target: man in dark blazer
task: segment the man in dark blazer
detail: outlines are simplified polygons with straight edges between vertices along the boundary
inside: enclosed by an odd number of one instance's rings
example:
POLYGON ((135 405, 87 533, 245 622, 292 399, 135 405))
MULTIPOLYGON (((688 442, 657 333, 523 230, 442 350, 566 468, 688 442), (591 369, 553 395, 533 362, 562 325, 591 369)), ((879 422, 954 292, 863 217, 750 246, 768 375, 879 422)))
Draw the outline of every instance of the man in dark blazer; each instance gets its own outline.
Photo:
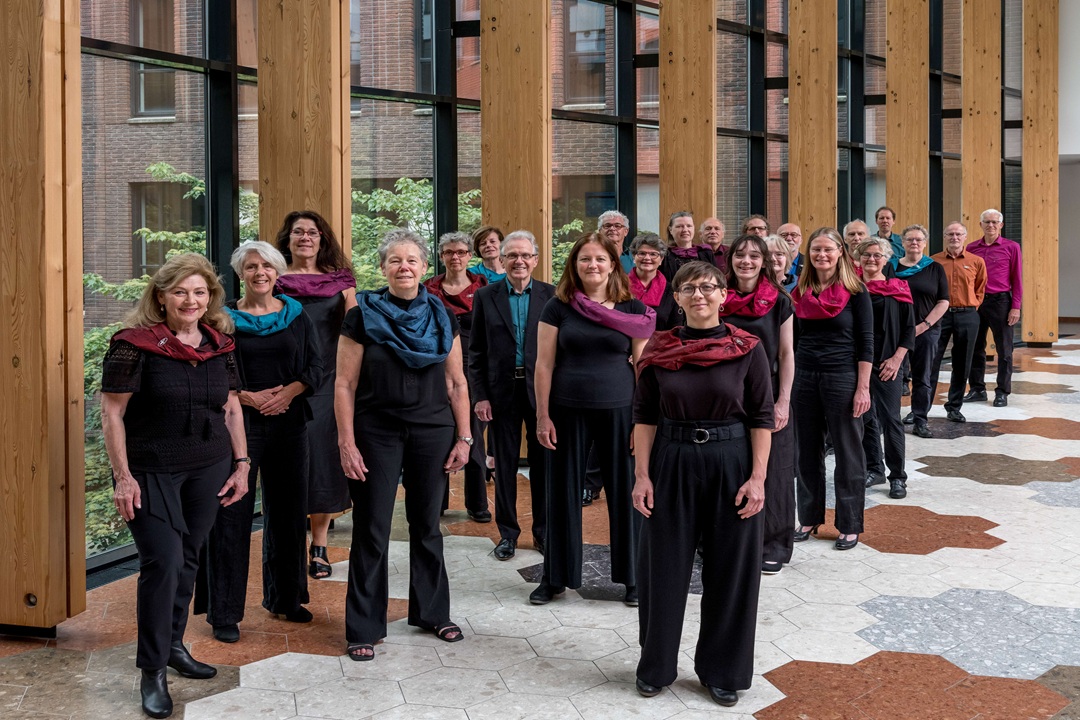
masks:
POLYGON ((507 560, 514 556, 520 532, 517 516, 517 470, 523 422, 526 429, 531 494, 533 544, 543 553, 546 527, 545 490, 545 453, 536 438, 536 416, 533 380, 537 349, 537 328, 542 310, 554 294, 554 286, 531 278, 538 263, 538 248, 532 232, 519 230, 506 235, 501 247, 501 256, 507 277, 476 291, 473 305, 473 328, 469 348, 468 377, 475 412, 478 418, 489 423, 489 444, 495 459, 495 519, 502 537, 494 552, 496 559, 507 560))

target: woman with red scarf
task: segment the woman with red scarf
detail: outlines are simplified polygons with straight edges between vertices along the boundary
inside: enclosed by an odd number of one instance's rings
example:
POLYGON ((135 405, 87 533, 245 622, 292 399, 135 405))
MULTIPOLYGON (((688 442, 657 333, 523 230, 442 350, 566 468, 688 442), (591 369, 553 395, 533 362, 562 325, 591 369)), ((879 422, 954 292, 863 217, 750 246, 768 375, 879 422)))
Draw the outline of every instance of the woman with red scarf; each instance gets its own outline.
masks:
MULTIPOLYGON (((487 285, 485 277, 469 272, 466 268, 472 256, 472 238, 464 232, 454 232, 441 235, 438 245, 439 254, 446 269, 445 273, 435 276, 423 283, 431 294, 440 299, 449 313, 453 314, 459 325, 463 360, 466 367, 468 363, 468 348, 471 334, 473 313, 473 298, 478 289, 487 285)), ((483 437, 487 425, 471 413, 471 433, 474 440, 464 471, 464 498, 468 516, 477 523, 489 523, 492 518, 488 505, 486 482, 487 468, 483 437)), ((444 510, 448 504, 448 495, 444 500, 444 510)))
POLYGON ((674 292, 686 318, 686 326, 654 335, 640 357, 634 404, 634 445, 637 458, 633 505, 644 516, 638 565, 641 600, 639 611, 641 658, 636 671, 638 693, 651 698, 676 679, 684 613, 696 547, 700 544, 702 557, 701 627, 695 653, 695 672, 715 703, 730 707, 738 702, 738 691, 751 687, 759 587, 766 474, 774 422, 769 362, 760 339, 719 319, 719 310, 729 296, 723 274, 714 265, 695 261, 681 268, 674 280, 674 292))
POLYGON ((906 280, 886 277, 885 272, 892 254, 890 239, 873 236, 855 248, 861 262, 863 280, 870 295, 873 310, 874 330, 874 358, 870 381, 872 411, 879 422, 867 425, 863 444, 868 468, 882 468, 887 464, 889 471, 890 497, 897 499, 906 497, 905 436, 901 416, 902 373, 898 373, 906 356, 915 347, 915 318, 912 294, 906 280), (882 434, 884 438, 884 454, 882 450, 882 434))
POLYGON ((568 587, 577 588, 582 585, 582 519, 581 502, 589 450, 593 446, 608 500, 611 549, 611 580, 626 586, 624 601, 629 605, 638 605, 635 564, 637 532, 630 496, 633 470, 630 452, 631 412, 635 382, 633 365, 655 327, 654 311, 632 296, 615 243, 593 232, 581 237, 571 249, 555 296, 546 305, 539 319, 534 380, 538 441, 553 453, 547 474, 547 538, 542 581, 529 597, 532 604, 546 604, 568 587))
POLYGON ((667 228, 667 235, 668 251, 661 264, 660 271, 670 284, 678 270, 685 264, 692 261, 699 260, 704 262, 715 263, 715 255, 712 249, 707 245, 694 243, 695 229, 692 213, 685 211, 680 211, 671 214, 667 228))
POLYGON ((794 534, 794 543, 808 540, 825 518, 825 439, 827 430, 835 449, 834 481, 836 501, 835 525, 840 534, 835 544, 837 551, 854 548, 863 529, 866 466, 863 448, 863 416, 870 408, 869 382, 874 346, 872 305, 864 286, 845 257, 844 241, 834 228, 822 227, 810 234, 806 264, 793 294, 798 342, 795 358, 795 375, 792 394, 798 457, 797 505, 800 524, 794 534))
POLYGON ((656 312, 656 330, 666 330, 681 324, 678 307, 674 299, 673 293, 669 291, 667 278, 659 271, 662 263, 669 249, 655 233, 641 233, 634 238, 630 246, 630 253, 634 261, 634 266, 628 273, 630 293, 656 312))
POLYGON ((734 242, 728 252, 726 280, 730 289, 720 309, 720 316, 728 325, 737 327, 759 338, 768 360, 771 374, 775 421, 767 470, 762 561, 762 573, 775 575, 790 561, 793 549, 791 530, 795 512, 795 442, 793 429, 789 421, 791 392, 794 375, 794 362, 792 304, 789 296, 777 284, 769 258, 768 243, 758 235, 743 235, 734 242))
POLYGON ((223 310, 224 292, 209 261, 201 255, 186 252, 170 259, 156 272, 122 330, 116 333, 103 361, 101 407, 103 433, 115 483, 114 503, 132 533, 140 558, 137 604, 138 645, 135 664, 142 670, 141 691, 143 711, 152 718, 169 717, 173 708, 166 681, 166 667, 172 667, 185 677, 205 680, 216 675, 215 667, 193 660, 183 642, 200 552, 221 506, 231 506, 247 493, 249 466, 242 413, 237 394, 239 383, 229 316, 223 310))

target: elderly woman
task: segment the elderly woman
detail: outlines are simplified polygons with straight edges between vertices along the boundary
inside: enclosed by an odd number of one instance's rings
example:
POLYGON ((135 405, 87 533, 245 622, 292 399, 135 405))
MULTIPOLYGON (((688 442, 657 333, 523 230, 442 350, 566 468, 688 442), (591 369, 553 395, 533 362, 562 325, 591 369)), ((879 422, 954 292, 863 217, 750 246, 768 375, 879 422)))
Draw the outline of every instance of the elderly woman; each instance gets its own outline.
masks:
MULTIPOLYGON (((472 327, 474 295, 478 289, 487 285, 487 281, 483 276, 474 274, 466 269, 472 254, 472 240, 468 234, 461 232, 452 232, 439 237, 438 252, 446 269, 445 273, 435 276, 423 283, 430 293, 441 300, 449 313, 453 314, 459 325, 463 363, 467 368, 468 360, 468 349, 472 327)), ((488 505, 486 485, 487 470, 483 436, 486 425, 472 414, 471 436, 475 439, 464 472, 464 499, 468 516, 477 523, 489 523, 492 518, 488 505)))
MULTIPOLYGON (((297 300, 272 293, 278 278, 287 269, 283 255, 267 242, 257 241, 242 244, 232 255, 231 266, 244 283, 245 295, 225 307, 235 326, 236 353, 240 366, 241 386, 238 396, 243 410, 252 478, 261 477, 264 526, 262 575, 263 607, 291 622, 310 622, 313 616, 302 604, 308 602, 305 554, 309 458, 307 424, 312 414, 306 398, 322 383, 323 359, 315 328, 297 300)), ((244 613, 249 567, 249 552, 255 492, 220 512, 208 541, 208 597, 207 620, 213 627, 214 637, 223 642, 237 642, 244 613)))
POLYGON ((715 264, 715 256, 711 248, 706 245, 694 244, 695 230, 693 217, 690 212, 680 211, 674 213, 670 216, 667 228, 667 237, 668 251, 663 259, 660 270, 670 284, 675 274, 681 266, 691 261, 698 260, 715 264))
POLYGON ((790 419, 791 390, 794 376, 793 313, 790 297, 776 283, 774 272, 769 266, 767 243, 756 235, 742 235, 729 248, 726 278, 727 294, 720 307, 720 316, 729 325, 743 330, 760 339, 769 364, 775 420, 766 477, 765 492, 764 537, 761 569, 764 574, 777 574, 791 559, 793 548, 791 530, 795 513, 795 441, 790 419))
POLYGON ((634 261, 633 269, 628 274, 630 292, 636 298, 654 310, 656 314, 656 330, 667 330, 681 324, 679 309, 668 286, 667 278, 659 270, 668 248, 655 233, 641 233, 634 238, 630 246, 630 252, 634 261))
POLYGON ((632 501, 645 519, 638 562, 641 599, 639 613, 641 656, 636 672, 638 693, 650 698, 676 679, 685 608, 696 546, 703 548, 701 627, 695 653, 695 671, 714 701, 727 707, 738 703, 737 691, 751 686, 759 587, 763 521, 759 513, 766 503, 766 474, 774 423, 769 361, 759 338, 720 321, 718 313, 729 297, 722 273, 712 265, 693 261, 679 270, 673 288, 686 317, 686 326, 654 335, 640 357, 634 405, 634 443, 638 461, 632 501))
MULTIPOLYGON (((874 351, 870 382, 871 408, 878 422, 867 426, 863 444, 869 472, 882 476, 886 464, 889 470, 890 498, 906 497, 905 436, 900 417, 903 360, 915 345, 914 311, 911 292, 907 282, 901 279, 886 277, 885 272, 892 254, 892 245, 888 238, 873 236, 858 246, 864 282, 870 297, 873 311, 874 351), (882 434, 884 438, 884 454, 882 450, 882 434)), ((872 484, 868 473, 867 485, 872 484)))
POLYGON ((463 369, 458 323, 439 299, 432 296, 419 280, 428 270, 428 245, 414 232, 398 229, 387 232, 378 248, 381 269, 388 282, 387 288, 359 293, 359 305, 346 315, 339 342, 335 408, 342 469, 348 478, 355 508, 345 615, 348 657, 356 662, 374 659, 374 645, 386 635, 388 596, 388 545, 399 477, 403 478, 410 544, 408 624, 430 630, 442 641, 457 642, 464 638, 460 628, 449 619, 450 603, 439 518, 448 472, 458 471, 468 459, 471 446, 469 396, 463 369))
POLYGON ((307 399, 312 415, 308 428, 309 446, 308 499, 311 533, 309 576, 318 579, 329 577, 333 572, 326 553, 328 527, 333 517, 348 510, 351 505, 347 481, 337 460, 337 431, 334 415, 334 393, 337 340, 345 313, 356 305, 355 288, 356 283, 349 265, 330 225, 322 216, 312 211, 293 211, 286 216, 277 234, 275 244, 287 263, 287 272, 279 277, 275 292, 297 300, 313 323, 322 353, 323 379, 307 399))
POLYGON ((796 285, 798 278, 792 271, 794 259, 798 252, 797 245, 794 249, 785 242, 779 235, 769 235, 764 239, 768 252, 766 264, 775 283, 790 293, 796 285))
POLYGON ((103 362, 101 406, 103 433, 115 484, 114 503, 131 531, 141 561, 137 597, 137 665, 141 670, 142 710, 153 718, 169 717, 173 708, 166 681, 166 667, 172 667, 185 677, 203 679, 215 676, 216 668, 193 659, 183 643, 199 554, 221 506, 229 507, 246 495, 249 466, 241 408, 236 393, 239 383, 229 316, 223 310, 224 291, 208 259, 188 252, 169 259, 152 278, 122 330, 115 334, 103 362))
POLYGON ((472 233, 472 244, 475 255, 481 259, 480 263, 471 268, 472 272, 485 278, 488 283, 492 283, 503 280, 505 276, 505 270, 500 255, 504 234, 499 228, 492 226, 483 226, 472 233))
POLYGON ((906 255, 890 261, 896 277, 907 281, 914 304, 915 320, 915 345, 910 355, 911 377, 911 411, 904 419, 904 424, 913 424, 913 434, 923 438, 932 438, 933 434, 928 428, 927 417, 935 391, 934 362, 940 330, 938 322, 948 309, 950 296, 947 276, 942 265, 924 253, 929 238, 926 228, 920 225, 910 225, 901 234, 906 255))
POLYGON ((871 302, 860 279, 845 257, 844 241, 834 228, 823 227, 810 234, 806 264, 793 295, 798 343, 795 358, 795 377, 792 391, 798 463, 797 506, 801 525, 794 531, 794 542, 807 541, 825 519, 825 433, 829 432, 835 451, 836 464, 834 475, 836 503, 837 551, 854 548, 863 529, 865 465, 862 416, 870 407, 869 384, 873 353, 873 315, 871 302))
POLYGON ((595 233, 580 237, 571 249, 555 295, 545 307, 539 321, 535 386, 538 441, 553 452, 547 476, 547 540, 542 581, 529 597, 532 604, 546 604, 568 587, 577 588, 582 585, 582 493, 590 444, 598 460, 607 499, 611 546, 611 580, 626 586, 624 601, 629 605, 638 605, 635 565, 636 531, 630 497, 632 478, 630 449, 631 413, 635 379, 632 364, 655 328, 655 313, 631 294, 628 279, 620 264, 618 247, 595 233))

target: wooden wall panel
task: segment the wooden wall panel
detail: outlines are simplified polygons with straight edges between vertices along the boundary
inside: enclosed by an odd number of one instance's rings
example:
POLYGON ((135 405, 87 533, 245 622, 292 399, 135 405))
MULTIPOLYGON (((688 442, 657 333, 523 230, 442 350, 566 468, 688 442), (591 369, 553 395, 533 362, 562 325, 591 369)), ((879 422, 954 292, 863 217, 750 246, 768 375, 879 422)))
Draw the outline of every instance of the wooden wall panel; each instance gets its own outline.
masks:
POLYGON ((548 280, 552 277, 551 259, 552 133, 550 71, 550 8, 548 3, 513 0, 482 0, 480 12, 481 38, 481 172, 482 208, 484 223, 500 227, 505 232, 526 228, 536 236, 541 252, 538 276, 548 280))
POLYGON ((716 133, 717 67, 716 11, 714 0, 665 0, 660 3, 659 23, 660 85, 659 121, 659 169, 660 223, 664 228, 671 213, 686 210, 692 212, 698 222, 716 213, 717 138, 716 133))
POLYGON ((1022 215, 1023 270, 1024 293, 1022 311, 1023 337, 1024 341, 1045 343, 1058 340, 1058 303, 1059 178, 1058 85, 1059 69, 1058 0, 1025 0, 1024 5, 1023 52, 1022 215))
POLYGON ((833 0, 791 0, 789 21, 789 170, 790 194, 788 217, 803 228, 805 238, 817 227, 837 225, 837 42, 837 3, 833 0))
POLYGON ((929 220, 929 50, 925 41, 929 34, 929 6, 927 0, 887 0, 886 79, 886 203, 895 209, 899 228, 915 223, 927 225, 929 220))
POLYGON ((942 219, 946 223, 959 219, 969 228, 969 236, 973 239, 979 236, 979 216, 983 210, 1002 207, 1001 164, 1002 111, 1001 98, 1001 43, 987 40, 1001 37, 1001 3, 978 0, 963 0, 962 19, 962 141, 961 154, 962 217, 942 219))

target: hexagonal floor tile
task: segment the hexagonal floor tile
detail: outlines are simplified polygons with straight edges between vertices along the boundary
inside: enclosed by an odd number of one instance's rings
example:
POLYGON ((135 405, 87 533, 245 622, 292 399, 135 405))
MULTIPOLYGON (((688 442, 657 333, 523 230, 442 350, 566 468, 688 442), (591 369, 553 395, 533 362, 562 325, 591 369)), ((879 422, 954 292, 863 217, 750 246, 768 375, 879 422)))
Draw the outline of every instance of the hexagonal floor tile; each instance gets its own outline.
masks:
POLYGON ((184 720, 219 720, 224 717, 239 717, 265 719, 269 720, 290 718, 296 715, 296 704, 292 693, 251 688, 237 688, 220 694, 188 703, 185 707, 184 720))
POLYGON ((468 713, 469 720, 580 720, 581 716, 571 701, 565 698, 558 698, 547 696, 516 693, 499 696, 469 708, 468 713))
POLYGON ((441 661, 434 647, 415 645, 407 645, 385 642, 375 645, 375 659, 371 661, 354 661, 345 656, 338 658, 345 677, 351 677, 400 681, 442 666, 441 661))
POLYGON ((560 626, 559 622, 550 610, 527 605, 501 606, 490 611, 469 616, 469 624, 477 635, 495 635, 526 638, 560 626))
POLYGON ((296 703, 298 714, 340 720, 352 720, 356 715, 357 708, 363 708, 365 713, 373 714, 403 704, 405 700, 397 683, 392 681, 349 677, 322 683, 305 692, 296 693, 296 703))
POLYGON ((337 658, 296 653, 286 653, 240 667, 240 685, 244 687, 291 692, 296 692, 320 683, 342 677, 341 663, 337 658))
POLYGON ((584 660, 595 660, 627 647, 627 643, 614 631, 606 629, 559 627, 532 637, 529 641, 538 656, 584 660))
POLYGON ((877 622, 875 618, 856 606, 846 605, 807 603, 785 611, 782 615, 786 620, 803 629, 845 632, 856 632, 861 629, 877 622))
POLYGON ((607 682, 608 678, 590 661, 559 658, 545 658, 537 657, 501 671, 500 675, 510 692, 561 697, 567 697, 601 684, 607 682))
POLYGON ((686 706, 668 689, 651 698, 641 698, 633 683, 622 683, 608 682, 585 691, 572 697, 571 701, 585 720, 610 720, 630 718, 645 718, 651 720, 664 720, 685 710, 686 706))
POLYGON ((537 656, 526 639, 481 635, 469 635, 464 641, 437 646, 436 650, 444 666, 490 670, 500 670, 537 656))
POLYGON ((812 630, 803 629, 774 641, 774 645, 794 659, 832 663, 853 664, 877 652, 877 648, 853 633, 812 630))
POLYGON ((401 690, 408 702, 429 705, 457 708, 468 708, 508 692, 505 685, 497 672, 484 670, 442 667, 400 682, 401 690))

